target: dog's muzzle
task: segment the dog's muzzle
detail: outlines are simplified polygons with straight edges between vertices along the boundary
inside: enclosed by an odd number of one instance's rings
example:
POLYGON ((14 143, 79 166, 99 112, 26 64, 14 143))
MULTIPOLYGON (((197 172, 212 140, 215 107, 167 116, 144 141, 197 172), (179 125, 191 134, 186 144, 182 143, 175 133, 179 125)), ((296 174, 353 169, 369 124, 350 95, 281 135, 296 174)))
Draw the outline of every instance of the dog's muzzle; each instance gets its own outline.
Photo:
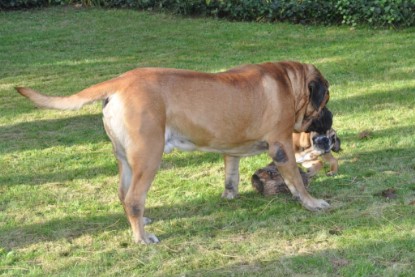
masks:
POLYGON ((319 135, 312 138, 314 148, 315 148, 325 153, 331 152, 330 151, 333 145, 330 143, 330 139, 327 136, 323 135, 319 135))

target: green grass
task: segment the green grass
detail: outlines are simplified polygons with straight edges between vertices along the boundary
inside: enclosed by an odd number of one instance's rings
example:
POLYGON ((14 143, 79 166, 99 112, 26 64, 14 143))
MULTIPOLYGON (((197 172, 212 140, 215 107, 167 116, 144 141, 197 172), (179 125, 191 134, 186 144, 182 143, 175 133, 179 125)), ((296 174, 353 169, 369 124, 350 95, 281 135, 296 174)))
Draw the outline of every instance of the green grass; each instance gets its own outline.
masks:
POLYGON ((284 276, 411 276, 415 270, 415 152, 415 29, 393 30, 375 30, 362 28, 304 26, 284 24, 234 23, 207 19, 189 19, 125 10, 55 8, 40 10, 0 13, 0 179, 0 274, 6 276, 96 276, 284 276), (117 196, 117 170, 110 143, 101 124, 100 104, 92 105, 75 112, 38 110, 14 92, 13 87, 19 85, 29 86, 49 94, 69 94, 138 66, 174 67, 216 72, 239 64, 288 59, 316 64, 331 83, 331 96, 329 107, 335 115, 334 126, 342 140, 343 152, 339 153, 340 171, 336 177, 326 177, 322 171, 311 183, 312 195, 331 201, 332 209, 326 212, 312 213, 305 210, 288 195, 265 198, 254 192, 250 184, 250 175, 270 161, 266 155, 247 158, 241 162, 241 197, 233 201, 221 200, 224 178, 222 157, 216 154, 174 152, 166 156, 148 197, 146 214, 155 221, 147 228, 162 240, 160 244, 145 246, 132 243, 130 230, 117 196), (377 194, 388 188, 396 188, 397 198, 388 200, 377 194), (371 134, 362 140, 357 134, 366 130, 371 134))

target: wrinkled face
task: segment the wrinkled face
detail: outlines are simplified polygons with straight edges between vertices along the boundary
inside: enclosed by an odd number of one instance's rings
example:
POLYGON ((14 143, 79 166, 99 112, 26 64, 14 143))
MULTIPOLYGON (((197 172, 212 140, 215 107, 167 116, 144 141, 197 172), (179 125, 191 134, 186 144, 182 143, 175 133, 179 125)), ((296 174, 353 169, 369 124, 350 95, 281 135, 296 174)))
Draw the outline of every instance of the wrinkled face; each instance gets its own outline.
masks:
POLYGON ((331 141, 326 135, 322 135, 316 134, 316 135, 312 137, 313 146, 314 150, 318 151, 322 153, 329 153, 333 145, 331 142, 331 141))
POLYGON ((320 133, 324 133, 331 128, 332 120, 332 115, 330 111, 325 107, 329 99, 329 94, 328 83, 316 69, 318 73, 316 78, 309 82, 308 86, 309 94, 309 102, 306 108, 301 129, 301 131, 309 132, 313 131, 317 131, 320 133))
POLYGON ((322 153, 327 153, 331 151, 338 152, 340 151, 340 140, 337 136, 336 132, 332 129, 330 129, 330 130, 323 134, 314 132, 311 134, 312 138, 313 146, 314 150, 318 151, 322 153))

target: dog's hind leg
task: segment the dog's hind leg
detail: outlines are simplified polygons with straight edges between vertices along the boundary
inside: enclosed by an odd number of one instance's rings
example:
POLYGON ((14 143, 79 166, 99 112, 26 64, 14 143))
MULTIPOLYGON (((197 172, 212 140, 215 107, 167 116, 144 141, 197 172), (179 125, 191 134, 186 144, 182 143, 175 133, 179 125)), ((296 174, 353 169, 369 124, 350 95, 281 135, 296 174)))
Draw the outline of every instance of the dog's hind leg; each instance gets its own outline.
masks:
MULTIPOLYGON (((134 241, 138 243, 141 242, 146 244, 159 242, 158 238, 154 235, 145 232, 144 225, 148 222, 144 215, 145 204, 147 193, 149 189, 161 162, 162 155, 164 147, 164 139, 163 130, 151 130, 151 134, 147 133, 146 129, 143 134, 139 131, 135 138, 133 135, 131 138, 133 142, 131 146, 126 151, 128 163, 131 170, 131 181, 124 199, 124 208, 132 229, 134 241)), ((149 129, 154 129, 150 127, 149 129)))
MULTIPOLYGON (((132 178, 132 171, 130 167, 126 158, 125 153, 121 152, 119 151, 115 153, 116 157, 118 161, 119 175, 119 184, 118 195, 125 211, 125 203, 124 205, 126 195, 130 186, 132 178)), ((144 217, 144 224, 146 225, 151 223, 151 219, 144 217)))
POLYGON ((225 189, 222 195, 222 197, 228 199, 232 199, 238 196, 239 173, 239 165, 240 157, 236 157, 227 155, 224 156, 225 166, 225 189))
POLYGON ((120 176, 119 197, 131 226, 135 242, 152 243, 158 242, 157 237, 144 231, 144 225, 149 222, 144 216, 145 201, 147 193, 158 169, 160 164, 164 147, 164 134, 165 118, 161 109, 155 104, 163 102, 146 98, 147 94, 141 94, 142 98, 134 97, 129 97, 120 93, 120 95, 116 94, 103 104, 104 124, 106 131, 112 142, 118 162, 120 176), (124 100, 128 98, 128 103, 124 100))

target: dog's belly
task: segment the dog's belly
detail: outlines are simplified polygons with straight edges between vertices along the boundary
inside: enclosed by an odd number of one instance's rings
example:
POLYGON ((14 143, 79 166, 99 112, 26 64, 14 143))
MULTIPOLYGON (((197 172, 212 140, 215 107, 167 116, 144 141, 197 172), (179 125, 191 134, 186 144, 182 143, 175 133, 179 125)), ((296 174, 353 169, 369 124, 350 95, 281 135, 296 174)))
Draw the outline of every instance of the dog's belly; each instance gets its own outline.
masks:
POLYGON ((164 152, 168 153, 172 152, 174 148, 184 151, 194 151, 213 152, 226 154, 236 156, 249 156, 258 154, 268 150, 268 143, 260 140, 254 141, 243 142, 239 144, 230 146, 225 144, 215 144, 200 146, 196 144, 190 139, 168 127, 167 126, 165 136, 165 143, 164 152))

